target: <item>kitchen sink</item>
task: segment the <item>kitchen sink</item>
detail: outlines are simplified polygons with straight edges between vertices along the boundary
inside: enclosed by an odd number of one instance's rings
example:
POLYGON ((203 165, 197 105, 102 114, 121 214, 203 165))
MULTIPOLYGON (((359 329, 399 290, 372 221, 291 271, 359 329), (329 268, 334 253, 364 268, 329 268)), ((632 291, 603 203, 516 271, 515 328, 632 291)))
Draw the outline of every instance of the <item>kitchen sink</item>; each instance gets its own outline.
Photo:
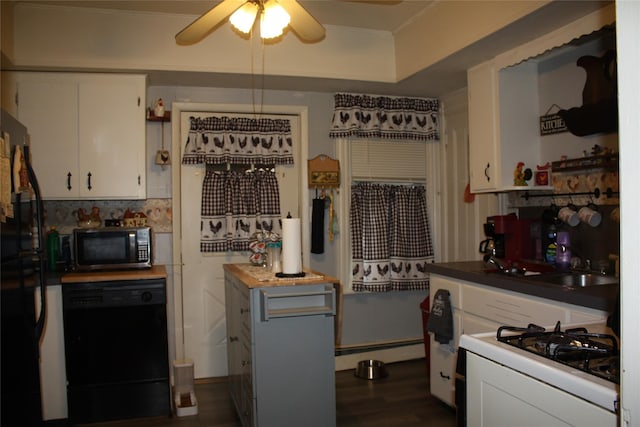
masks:
POLYGON ((619 284, 619 278, 612 276, 603 275, 595 273, 580 273, 574 272, 572 273, 554 273, 542 274, 534 276, 528 276, 526 279, 569 287, 582 287, 619 284))

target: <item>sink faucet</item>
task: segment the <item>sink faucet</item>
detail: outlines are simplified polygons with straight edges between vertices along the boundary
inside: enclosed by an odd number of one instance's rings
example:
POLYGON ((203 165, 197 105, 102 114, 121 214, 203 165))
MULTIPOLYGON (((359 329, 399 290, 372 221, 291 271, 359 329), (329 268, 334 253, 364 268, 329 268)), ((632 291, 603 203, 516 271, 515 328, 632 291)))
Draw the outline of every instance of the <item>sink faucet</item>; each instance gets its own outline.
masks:
POLYGON ((485 265, 489 266, 493 265, 494 266, 501 272, 506 272, 505 268, 493 255, 489 254, 485 254, 483 258, 485 265))
POLYGON ((570 265, 570 270, 575 271, 583 271, 589 272, 593 271, 592 268, 592 263, 591 259, 583 257, 579 251, 577 251, 575 247, 559 243, 558 242, 557 247, 561 253, 566 253, 564 252, 570 251, 572 255, 569 263, 570 265))
POLYGON ((490 254, 485 254, 483 258, 485 265, 489 266, 493 265, 502 273, 509 275, 515 275, 524 274, 524 272, 514 265, 514 266, 505 267, 500 261, 490 254))

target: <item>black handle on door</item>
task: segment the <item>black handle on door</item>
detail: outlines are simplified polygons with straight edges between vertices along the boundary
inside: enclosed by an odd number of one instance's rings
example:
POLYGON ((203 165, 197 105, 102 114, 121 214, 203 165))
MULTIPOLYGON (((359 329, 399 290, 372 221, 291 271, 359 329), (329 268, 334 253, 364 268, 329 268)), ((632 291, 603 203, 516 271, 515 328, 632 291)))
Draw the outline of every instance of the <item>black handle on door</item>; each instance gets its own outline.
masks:
POLYGON ((72 175, 71 172, 68 172, 67 177, 67 188, 69 192, 72 189, 71 184, 71 179, 72 175))
POLYGON ((88 190, 90 190, 92 189, 91 180, 92 175, 90 171, 87 175, 87 186, 88 190))
POLYGON ((490 177, 488 173, 489 167, 490 169, 490 165, 488 162, 487 165, 484 171, 485 176, 488 182, 490 181, 490 177))
POLYGON ((452 378, 448 375, 444 375, 442 371, 439 372, 441 378, 448 380, 449 380, 452 378))

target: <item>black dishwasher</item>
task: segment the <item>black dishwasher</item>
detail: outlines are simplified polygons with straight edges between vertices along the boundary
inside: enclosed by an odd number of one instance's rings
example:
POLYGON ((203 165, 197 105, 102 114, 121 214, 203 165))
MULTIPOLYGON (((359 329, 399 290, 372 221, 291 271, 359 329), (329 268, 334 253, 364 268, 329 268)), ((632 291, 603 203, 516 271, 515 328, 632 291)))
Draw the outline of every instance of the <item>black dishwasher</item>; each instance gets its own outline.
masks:
POLYGON ((135 280, 71 283, 63 284, 63 312, 69 420, 74 423, 83 423, 171 414, 171 405, 167 332, 166 283, 164 279, 135 280))

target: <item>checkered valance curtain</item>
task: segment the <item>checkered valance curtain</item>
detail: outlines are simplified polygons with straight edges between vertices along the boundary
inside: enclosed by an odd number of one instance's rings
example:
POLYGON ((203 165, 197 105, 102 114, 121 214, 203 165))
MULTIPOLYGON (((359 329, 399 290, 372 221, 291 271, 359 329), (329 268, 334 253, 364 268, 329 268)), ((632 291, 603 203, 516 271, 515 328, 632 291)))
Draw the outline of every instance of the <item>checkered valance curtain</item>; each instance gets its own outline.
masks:
POLYGON ((227 163, 248 165, 255 164, 278 165, 289 165, 294 163, 292 147, 291 125, 289 120, 283 119, 213 116, 209 117, 191 117, 188 135, 182 160, 182 164, 223 164, 227 163))
POLYGON ((281 235, 281 220, 278 182, 275 172, 271 170, 257 170, 249 172, 235 171, 219 171, 207 170, 203 183, 201 213, 201 252, 212 252, 243 251, 248 250, 251 237, 257 230, 266 230, 273 231, 281 235))
POLYGON ((331 138, 379 138, 396 140, 435 141, 439 140, 439 100, 434 98, 385 97, 356 94, 339 93, 334 95, 334 111, 331 128, 329 134, 331 138))
POLYGON ((367 183, 355 183, 351 188, 350 222, 352 245, 352 287, 354 291, 371 291, 376 292, 429 289, 429 277, 425 267, 427 263, 431 263, 434 257, 427 211, 426 192, 424 186, 394 185, 367 183))

